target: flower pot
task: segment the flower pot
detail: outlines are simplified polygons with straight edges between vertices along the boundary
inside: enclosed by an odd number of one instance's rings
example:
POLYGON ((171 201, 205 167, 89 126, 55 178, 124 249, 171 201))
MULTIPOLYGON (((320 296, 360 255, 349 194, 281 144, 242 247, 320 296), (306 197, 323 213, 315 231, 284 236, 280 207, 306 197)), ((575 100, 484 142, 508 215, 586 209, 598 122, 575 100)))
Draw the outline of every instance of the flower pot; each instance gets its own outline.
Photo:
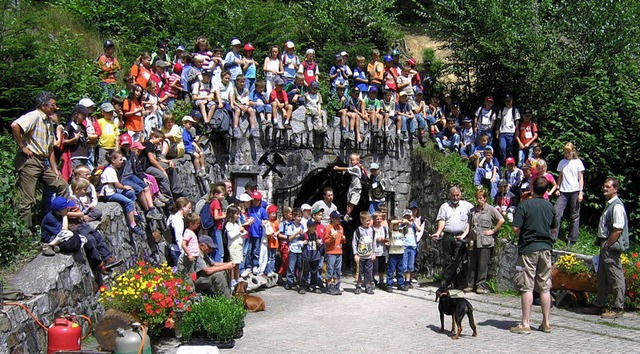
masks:
POLYGON ((554 267, 551 274, 552 280, 552 290, 567 290, 587 292, 597 292, 597 278, 594 276, 589 276, 585 274, 569 274, 561 271, 554 267))
POLYGON ((214 339, 203 337, 195 337, 188 341, 188 345, 195 346, 215 346, 219 349, 232 349, 235 345, 235 340, 233 339, 226 341, 219 341, 214 339))

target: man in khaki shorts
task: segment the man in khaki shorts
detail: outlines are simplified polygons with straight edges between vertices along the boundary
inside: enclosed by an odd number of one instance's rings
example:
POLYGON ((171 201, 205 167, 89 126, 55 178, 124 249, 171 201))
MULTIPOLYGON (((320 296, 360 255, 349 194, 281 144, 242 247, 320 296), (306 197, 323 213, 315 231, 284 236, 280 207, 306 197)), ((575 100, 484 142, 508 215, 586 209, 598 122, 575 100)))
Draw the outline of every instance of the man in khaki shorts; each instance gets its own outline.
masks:
POLYGON ((522 316, 521 323, 509 330, 513 333, 524 334, 530 334, 530 316, 533 299, 533 290, 539 291, 543 316, 542 323, 538 329, 546 333, 552 332, 549 320, 551 301, 550 293, 551 283, 551 253, 553 240, 551 235, 558 228, 555 209, 551 203, 543 198, 549 182, 542 176, 535 179, 531 188, 534 197, 525 201, 519 205, 514 216, 513 229, 518 238, 518 258, 516 266, 516 273, 514 278, 515 284, 521 295, 522 316))

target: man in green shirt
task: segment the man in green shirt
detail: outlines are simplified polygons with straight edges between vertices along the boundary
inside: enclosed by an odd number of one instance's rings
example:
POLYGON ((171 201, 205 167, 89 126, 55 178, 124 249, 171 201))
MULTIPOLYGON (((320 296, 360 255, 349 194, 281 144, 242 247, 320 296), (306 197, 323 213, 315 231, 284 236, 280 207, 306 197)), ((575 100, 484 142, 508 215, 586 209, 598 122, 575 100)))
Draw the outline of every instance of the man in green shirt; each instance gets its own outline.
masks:
POLYGON ((518 238, 518 259, 516 265, 516 274, 514 279, 517 287, 521 294, 522 318, 520 324, 510 329, 512 333, 531 334, 530 323, 530 316, 533 299, 533 290, 539 291, 544 320, 538 329, 546 333, 550 333, 551 329, 549 318, 551 302, 550 292, 551 284, 551 253, 553 240, 551 235, 557 230, 557 225, 555 209, 551 203, 543 198, 549 182, 542 176, 535 179, 532 185, 533 198, 527 200, 519 205, 514 216, 513 229, 518 238))

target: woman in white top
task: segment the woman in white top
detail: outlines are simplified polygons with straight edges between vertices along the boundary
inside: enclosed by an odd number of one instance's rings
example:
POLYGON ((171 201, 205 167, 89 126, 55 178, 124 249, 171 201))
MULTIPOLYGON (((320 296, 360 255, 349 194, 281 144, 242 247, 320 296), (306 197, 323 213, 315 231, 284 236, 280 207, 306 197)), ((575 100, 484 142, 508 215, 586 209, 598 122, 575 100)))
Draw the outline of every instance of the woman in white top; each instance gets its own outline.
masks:
MULTIPOLYGON (((579 158, 574 144, 568 142, 564 147, 564 158, 560 162, 557 169, 559 174, 557 186, 559 186, 557 192, 558 198, 555 205, 556 213, 556 217, 559 226, 566 208, 569 207, 569 219, 570 225, 569 230, 568 243, 569 247, 578 241, 579 231, 580 207, 583 198, 584 172, 585 168, 582 162, 579 158)), ((554 239, 558 237, 557 230, 554 236, 554 239)))
POLYGON ((176 198, 173 208, 174 213, 170 215, 167 221, 167 226, 171 231, 173 235, 172 239, 173 239, 169 247, 170 249, 170 253, 173 259, 175 265, 177 265, 179 257, 182 251, 181 245, 185 228, 184 225, 184 216, 189 214, 192 210, 193 203, 185 197, 176 198))
POLYGON ((279 58, 279 46, 272 46, 269 52, 269 56, 265 58, 263 69, 265 74, 266 82, 266 93, 268 97, 275 86, 275 80, 278 76, 283 74, 283 69, 282 64, 279 58))

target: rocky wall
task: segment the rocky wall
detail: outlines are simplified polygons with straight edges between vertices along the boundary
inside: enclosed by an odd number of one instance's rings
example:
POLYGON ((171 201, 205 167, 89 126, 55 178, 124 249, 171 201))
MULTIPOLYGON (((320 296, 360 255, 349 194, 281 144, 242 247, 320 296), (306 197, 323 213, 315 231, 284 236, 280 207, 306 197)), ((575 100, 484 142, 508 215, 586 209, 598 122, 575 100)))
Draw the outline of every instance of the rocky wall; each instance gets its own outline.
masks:
MULTIPOLYGON (((102 316, 104 310, 98 301, 98 286, 82 252, 73 255, 57 254, 53 257, 37 256, 9 281, 10 286, 23 292, 28 298, 21 302, 31 311, 36 318, 48 326, 53 323, 54 319, 65 314, 80 314, 88 316, 95 322, 102 316)), ((102 232, 106 242, 116 257, 126 262, 115 271, 120 272, 133 266, 138 257, 164 263, 164 255, 157 251, 157 245, 150 246, 146 238, 129 234, 120 205, 116 203, 99 203, 97 207, 103 212, 103 220, 92 224, 102 232)), ((42 353, 47 351, 46 333, 20 306, 3 306, 0 316, 0 353, 23 354, 42 353)), ((148 225, 148 230, 154 229, 156 225, 148 225)), ((83 324, 85 331, 88 327, 83 324)))

